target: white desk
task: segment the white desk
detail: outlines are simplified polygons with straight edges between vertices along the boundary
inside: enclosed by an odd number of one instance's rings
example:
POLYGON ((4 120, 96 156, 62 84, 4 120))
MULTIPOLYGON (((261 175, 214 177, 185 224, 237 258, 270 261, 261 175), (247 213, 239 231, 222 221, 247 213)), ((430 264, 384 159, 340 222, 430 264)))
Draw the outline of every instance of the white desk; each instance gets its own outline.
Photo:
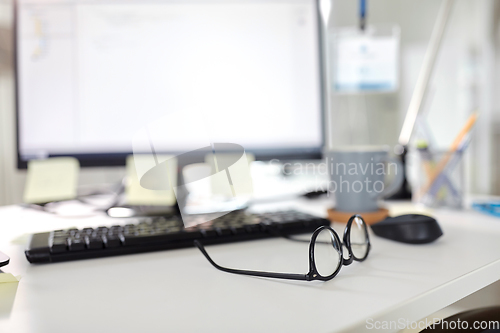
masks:
MULTIPOLYGON (((24 245, 13 244, 11 240, 25 233, 77 226, 94 226, 115 223, 103 216, 81 219, 66 219, 13 206, 0 208, 0 250, 11 256, 11 263, 4 271, 22 275, 11 312, 0 314, 0 332, 7 332, 237 332, 328 332, 348 330, 361 331, 366 329, 366 320, 418 320, 500 279, 500 220, 471 211, 456 212, 448 211, 435 212, 445 234, 435 243, 417 246, 401 244, 372 236, 372 251, 366 261, 343 268, 336 278, 328 282, 299 282, 232 275, 214 269, 196 248, 45 265, 29 265, 24 256, 24 245)), ((215 261, 230 267, 307 273, 307 245, 279 238, 206 247, 215 261)), ((309 201, 304 199, 291 204, 281 204, 324 215, 328 201, 309 201)))

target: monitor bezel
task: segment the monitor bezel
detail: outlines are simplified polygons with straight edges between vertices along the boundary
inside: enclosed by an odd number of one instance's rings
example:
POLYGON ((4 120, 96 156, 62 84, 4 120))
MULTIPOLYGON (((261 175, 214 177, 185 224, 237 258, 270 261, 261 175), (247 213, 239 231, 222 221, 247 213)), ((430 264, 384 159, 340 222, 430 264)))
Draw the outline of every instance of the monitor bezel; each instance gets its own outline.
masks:
MULTIPOLYGON (((290 148, 282 149, 278 148, 266 149, 248 149, 247 151, 251 153, 255 156, 255 160, 260 161, 278 160, 282 161, 299 160, 314 160, 321 159, 325 145, 327 125, 326 122, 327 91, 325 54, 324 27, 323 25, 319 0, 313 0, 317 19, 318 54, 319 60, 319 64, 318 68, 320 81, 320 119, 321 123, 320 130, 321 141, 320 146, 309 148, 290 148)), ((15 106, 17 169, 27 169, 29 160, 26 160, 21 157, 20 144, 20 118, 19 83, 18 44, 18 0, 13 0, 13 58, 14 78, 15 82, 14 86, 15 94, 14 102, 15 106)), ((78 159, 81 167, 108 167, 125 166, 127 157, 133 153, 131 152, 116 153, 110 152, 108 153, 96 153, 84 154, 80 153, 70 154, 49 154, 45 158, 56 157, 73 157, 78 159)), ((195 160, 188 162, 190 163, 203 162, 203 157, 201 156, 195 160)))

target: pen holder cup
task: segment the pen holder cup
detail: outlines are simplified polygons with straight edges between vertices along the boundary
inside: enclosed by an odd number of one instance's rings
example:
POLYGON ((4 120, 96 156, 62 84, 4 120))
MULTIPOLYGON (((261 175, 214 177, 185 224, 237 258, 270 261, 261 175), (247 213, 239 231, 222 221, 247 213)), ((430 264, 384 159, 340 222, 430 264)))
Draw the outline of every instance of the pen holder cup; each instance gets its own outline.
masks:
POLYGON ((434 208, 445 207, 459 209, 463 207, 464 187, 464 168, 463 153, 460 151, 453 152, 447 151, 433 151, 426 149, 418 149, 413 155, 415 168, 412 186, 412 202, 434 208))

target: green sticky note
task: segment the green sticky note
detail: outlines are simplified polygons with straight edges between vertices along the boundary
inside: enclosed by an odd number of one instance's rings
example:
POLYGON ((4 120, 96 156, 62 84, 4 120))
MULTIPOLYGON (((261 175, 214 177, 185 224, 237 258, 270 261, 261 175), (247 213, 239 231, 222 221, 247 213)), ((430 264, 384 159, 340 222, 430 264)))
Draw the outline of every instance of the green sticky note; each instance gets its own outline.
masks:
POLYGON ((59 157, 42 160, 33 160, 28 162, 28 168, 25 188, 24 193, 24 202, 29 203, 44 203, 63 200, 74 199, 77 195, 78 176, 80 167, 77 159, 70 157, 59 157))

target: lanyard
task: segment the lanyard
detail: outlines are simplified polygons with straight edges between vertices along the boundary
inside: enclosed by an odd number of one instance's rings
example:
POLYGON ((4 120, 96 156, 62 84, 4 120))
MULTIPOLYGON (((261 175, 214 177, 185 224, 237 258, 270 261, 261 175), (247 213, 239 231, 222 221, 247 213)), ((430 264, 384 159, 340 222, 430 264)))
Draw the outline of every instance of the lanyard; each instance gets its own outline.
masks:
POLYGON ((360 0, 359 5, 360 26, 361 31, 363 31, 365 30, 366 22, 366 0, 360 0))

